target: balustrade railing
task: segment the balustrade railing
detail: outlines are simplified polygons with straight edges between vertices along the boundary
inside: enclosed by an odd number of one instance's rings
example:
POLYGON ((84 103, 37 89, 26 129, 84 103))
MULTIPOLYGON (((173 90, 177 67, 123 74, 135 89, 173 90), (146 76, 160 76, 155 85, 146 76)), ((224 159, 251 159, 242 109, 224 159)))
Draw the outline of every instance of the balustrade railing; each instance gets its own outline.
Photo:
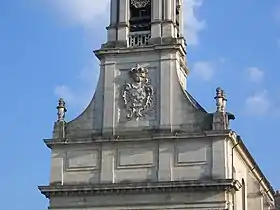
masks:
POLYGON ((150 38, 151 38, 151 34, 150 31, 145 31, 147 32, 131 32, 129 35, 129 45, 130 47, 139 46, 147 45, 150 38))

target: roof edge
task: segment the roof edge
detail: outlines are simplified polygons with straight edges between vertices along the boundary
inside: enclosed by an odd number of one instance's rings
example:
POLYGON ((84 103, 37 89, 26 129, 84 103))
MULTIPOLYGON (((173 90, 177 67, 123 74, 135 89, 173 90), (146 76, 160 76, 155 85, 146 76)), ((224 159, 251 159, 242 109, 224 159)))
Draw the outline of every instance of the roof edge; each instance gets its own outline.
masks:
POLYGON ((178 131, 166 133, 155 133, 154 135, 150 135, 148 132, 146 135, 143 135, 143 132, 136 133, 135 132, 133 136, 129 135, 125 136, 126 135, 114 135, 108 136, 100 134, 100 136, 94 136, 86 138, 82 138, 78 139, 74 137, 75 141, 72 140, 72 138, 57 138, 43 139, 43 140, 47 147, 51 149, 53 147, 51 146, 60 145, 83 144, 101 143, 108 142, 132 142, 131 138, 133 138, 133 142, 138 141, 162 140, 167 139, 196 139, 208 137, 212 138, 213 137, 223 137, 225 138, 229 136, 230 132, 230 130, 218 131, 213 131, 213 130, 201 132, 191 133, 185 133, 178 130, 178 131))
POLYGON ((272 186, 268 180, 265 176, 249 151, 241 138, 236 132, 232 131, 231 131, 229 136, 238 149, 239 147, 239 152, 249 167, 251 172, 253 172, 257 179, 264 189, 265 191, 265 193, 269 193, 269 196, 272 201, 274 200, 274 196, 275 192, 272 186))
POLYGON ((199 189, 204 190, 209 188, 219 190, 228 190, 230 189, 239 190, 239 185, 235 180, 231 179, 219 179, 217 180, 199 180, 177 181, 148 182, 130 183, 120 183, 98 184, 93 185, 91 184, 63 185, 39 186, 38 188, 41 192, 44 195, 48 198, 55 196, 63 196, 79 194, 91 195, 110 194, 136 193, 148 193, 171 192, 179 192, 197 190, 199 189))
POLYGON ((189 100, 194 107, 201 111, 209 114, 199 103, 196 99, 194 99, 192 95, 186 90, 184 91, 189 100))

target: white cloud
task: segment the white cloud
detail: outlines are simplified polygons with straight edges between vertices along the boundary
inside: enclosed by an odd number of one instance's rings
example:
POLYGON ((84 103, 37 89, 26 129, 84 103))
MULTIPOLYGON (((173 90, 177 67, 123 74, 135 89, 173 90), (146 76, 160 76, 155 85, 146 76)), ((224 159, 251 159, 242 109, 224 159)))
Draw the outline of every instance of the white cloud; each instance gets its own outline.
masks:
POLYGON ((193 66, 192 71, 195 76, 200 78, 200 79, 204 81, 208 81, 211 80, 212 77, 214 72, 212 63, 211 63, 207 61, 196 61, 193 66))
POLYGON ((258 68, 255 67, 251 67, 246 69, 246 73, 248 77, 248 79, 252 82, 261 82, 264 76, 264 72, 258 68))
POLYGON ((75 88, 71 88, 71 86, 65 85, 60 85, 56 86, 54 90, 54 94, 60 98, 60 97, 64 98, 65 102, 71 106, 74 107, 83 109, 90 101, 93 95, 99 76, 99 71, 96 71, 96 67, 97 65, 91 60, 79 73, 76 78, 75 88))
POLYGON ((94 27, 94 23, 98 22, 102 16, 105 17, 110 15, 106 13, 108 12, 109 0, 101 0, 103 1, 95 0, 49 0, 49 4, 60 14, 61 18, 62 18, 74 24, 79 24, 86 27, 94 27))
POLYGON ((220 57, 219 60, 219 62, 223 64, 227 62, 227 59, 224 57, 220 57))
MULTIPOLYGON (((61 18, 68 21, 72 24, 76 24, 91 28, 98 22, 100 22, 100 18, 109 18, 109 4, 110 0, 104 0, 100 1, 94 0, 49 0, 49 5, 57 11, 61 18)), ((190 45, 198 45, 199 41, 198 35, 201 30, 205 29, 207 23, 203 20, 199 20, 196 15, 196 10, 202 6, 204 0, 183 0, 184 12, 185 32, 187 43, 190 45)))
POLYGON ((60 98, 64 98, 64 100, 68 102, 72 102, 74 99, 75 98, 72 92, 69 88, 68 86, 63 85, 60 85, 56 86, 54 91, 55 95, 56 95, 60 98))
POLYGON ((251 96, 246 99, 245 105, 246 113, 250 115, 258 116, 262 116, 268 114, 268 112, 272 109, 273 105, 272 101, 271 101, 267 91, 265 90, 262 91, 251 96))
POLYGON ((197 45, 199 42, 199 32, 206 28, 206 24, 205 20, 199 20, 196 15, 196 9, 200 8, 202 6, 203 2, 203 0, 184 0, 184 9, 185 33, 186 39, 188 44, 193 45, 197 45))

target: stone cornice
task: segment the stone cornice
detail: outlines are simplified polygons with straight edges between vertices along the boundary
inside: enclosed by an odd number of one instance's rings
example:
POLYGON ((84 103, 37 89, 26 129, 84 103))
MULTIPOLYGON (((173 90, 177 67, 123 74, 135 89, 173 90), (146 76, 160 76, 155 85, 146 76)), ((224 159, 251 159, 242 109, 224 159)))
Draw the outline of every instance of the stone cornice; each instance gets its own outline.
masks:
POLYGON ((154 193, 177 192, 185 192, 195 190, 232 190, 230 189, 238 190, 237 182, 231 179, 223 179, 219 180, 215 180, 203 181, 199 180, 179 181, 172 181, 160 182, 148 183, 150 182, 142 183, 126 183, 108 184, 86 185, 65 185, 43 186, 39 186, 39 190, 48 198, 56 196, 64 196, 99 195, 117 194, 136 193, 154 193))
POLYGON ((146 134, 142 134, 145 132, 141 131, 143 132, 136 132, 132 134, 119 135, 109 136, 103 135, 99 135, 86 138, 80 138, 54 139, 44 139, 45 144, 50 148, 52 148, 52 146, 62 145, 85 144, 97 143, 114 142, 132 142, 143 141, 162 140, 166 140, 170 139, 177 140, 183 139, 187 140, 188 139, 211 138, 225 138, 229 136, 229 131, 210 131, 195 133, 183 133, 180 131, 177 132, 159 133, 154 132, 153 134, 148 133, 146 134))
POLYGON ((130 54, 137 53, 141 53, 141 52, 145 53, 152 52, 156 50, 179 50, 180 54, 181 53, 184 57, 186 53, 184 46, 183 46, 185 42, 183 38, 181 39, 183 40, 173 39, 174 43, 167 42, 166 44, 153 45, 149 45, 143 46, 136 48, 123 47, 115 48, 102 48, 94 51, 94 53, 98 59, 101 59, 105 55, 110 55, 125 54, 129 53, 130 54))
POLYGON ((261 170, 245 145, 243 141, 240 136, 235 133, 237 132, 231 131, 230 132, 229 136, 235 146, 236 146, 237 150, 244 160, 252 173, 254 174, 260 184, 263 188, 265 193, 269 196, 270 200, 272 201, 274 200, 274 196, 273 196, 275 193, 273 188, 270 183, 265 176, 261 170))

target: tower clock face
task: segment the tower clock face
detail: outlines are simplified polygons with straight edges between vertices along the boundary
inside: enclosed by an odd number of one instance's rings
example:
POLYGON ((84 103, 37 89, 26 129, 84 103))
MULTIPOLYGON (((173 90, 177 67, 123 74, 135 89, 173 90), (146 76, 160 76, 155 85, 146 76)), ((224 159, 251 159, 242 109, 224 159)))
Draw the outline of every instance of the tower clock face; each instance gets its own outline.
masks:
POLYGON ((131 4, 136 8, 142 8, 146 6, 146 5, 150 3, 150 0, 131 0, 131 4))

